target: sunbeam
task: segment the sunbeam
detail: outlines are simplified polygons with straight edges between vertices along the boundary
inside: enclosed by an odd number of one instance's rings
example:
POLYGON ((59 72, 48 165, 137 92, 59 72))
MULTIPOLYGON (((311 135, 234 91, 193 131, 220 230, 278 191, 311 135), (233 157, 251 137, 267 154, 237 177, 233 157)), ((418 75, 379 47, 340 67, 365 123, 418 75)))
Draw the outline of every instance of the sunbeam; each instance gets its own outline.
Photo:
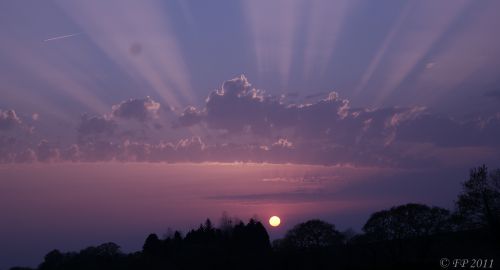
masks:
POLYGON ((37 44, 23 45, 22 42, 12 39, 4 42, 3 46, 7 47, 10 52, 6 57, 30 74, 30 79, 37 79, 41 85, 47 85, 49 89, 56 90, 59 94, 75 101, 92 112, 101 113, 107 111, 109 106, 92 93, 91 89, 96 85, 92 80, 89 80, 89 74, 83 72, 77 65, 73 65, 72 59, 42 51, 35 52, 32 48, 37 46, 37 44))
POLYGON ((358 2, 354 1, 343 0, 341 1, 309 1, 310 7, 308 18, 308 28, 306 34, 306 45, 303 53, 304 57, 304 79, 309 79, 313 72, 317 72, 321 75, 324 75, 326 67, 331 59, 339 35, 339 31, 344 27, 345 19, 350 9, 358 2))
POLYGON ((299 20, 298 15, 303 0, 281 0, 277 1, 253 0, 245 0, 244 6, 247 23, 253 36, 258 72, 259 76, 263 76, 263 74, 277 74, 282 87, 287 87, 292 61, 294 46, 294 37, 297 26, 299 20))
POLYGON ((182 56, 182 52, 170 27, 165 9, 161 1, 149 0, 147 1, 85 1, 75 2, 59 1, 60 6, 80 25, 85 32, 102 51, 130 76, 148 83, 150 87, 158 93, 166 104, 177 107, 195 100, 190 83, 188 74, 182 56), (108 15, 113 12, 113 16, 108 15))
POLYGON ((458 1, 452 6, 445 3, 416 2, 416 4, 405 18, 401 18, 401 24, 393 35, 396 35, 390 43, 390 50, 382 60, 383 66, 379 66, 384 70, 374 71, 378 78, 382 78, 381 74, 387 74, 378 86, 377 94, 373 101, 373 106, 382 106, 386 102, 388 97, 401 86, 401 84, 427 55, 437 41, 445 34, 447 30, 468 5, 469 2, 463 1, 458 1), (427 18, 423 21, 421 17, 424 12, 427 18))

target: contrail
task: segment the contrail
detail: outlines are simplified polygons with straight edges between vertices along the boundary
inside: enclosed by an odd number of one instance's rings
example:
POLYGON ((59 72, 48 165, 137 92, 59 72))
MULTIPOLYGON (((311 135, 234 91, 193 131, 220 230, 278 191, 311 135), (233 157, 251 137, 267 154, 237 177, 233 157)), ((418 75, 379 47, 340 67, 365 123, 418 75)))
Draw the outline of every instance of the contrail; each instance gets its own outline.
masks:
POLYGON ((75 33, 73 34, 72 34, 60 36, 49 38, 44 40, 44 42, 56 40, 62 39, 75 36, 82 34, 80 33, 75 33))

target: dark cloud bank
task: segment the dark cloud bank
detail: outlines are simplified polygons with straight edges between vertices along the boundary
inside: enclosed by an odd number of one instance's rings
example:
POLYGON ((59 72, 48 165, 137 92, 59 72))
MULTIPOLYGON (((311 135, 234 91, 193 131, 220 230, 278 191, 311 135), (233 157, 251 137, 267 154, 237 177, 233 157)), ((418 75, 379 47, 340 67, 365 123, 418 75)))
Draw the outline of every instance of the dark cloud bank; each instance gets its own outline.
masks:
POLYGON ((347 163, 365 165, 406 166, 427 166, 458 159, 456 155, 465 155, 484 161, 498 155, 500 147, 500 112, 488 118, 460 120, 433 113, 425 107, 402 108, 398 107, 368 109, 351 107, 349 101, 340 97, 334 92, 321 94, 300 103, 292 103, 286 98, 267 95, 264 91, 253 88, 244 75, 222 83, 222 87, 210 93, 202 107, 189 106, 180 112, 172 112, 166 104, 161 104, 148 97, 141 99, 130 99, 113 106, 108 115, 82 115, 76 131, 77 137, 74 144, 63 146, 49 138, 29 144, 12 147, 15 136, 12 131, 22 126, 22 121, 13 110, 0 111, 0 161, 5 162, 103 161, 198 162, 208 161, 219 162, 261 162, 280 163, 331 164, 347 163), (172 133, 185 132, 187 139, 173 138, 172 133), (162 114, 163 110, 176 115, 174 119, 169 119, 162 114), (160 132, 161 136, 153 138, 149 135, 153 132, 160 132), (191 131, 198 130, 199 135, 191 131))

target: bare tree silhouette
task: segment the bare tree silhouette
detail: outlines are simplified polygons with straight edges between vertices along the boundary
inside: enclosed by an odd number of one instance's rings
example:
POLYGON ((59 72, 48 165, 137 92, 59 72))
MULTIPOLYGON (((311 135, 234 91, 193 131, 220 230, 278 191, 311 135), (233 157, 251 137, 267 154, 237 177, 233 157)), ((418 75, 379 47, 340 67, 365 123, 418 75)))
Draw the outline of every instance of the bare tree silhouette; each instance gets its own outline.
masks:
POLYGON ((458 197, 456 204, 457 206, 457 214, 463 229, 473 229, 485 227, 489 227, 491 229, 498 235, 500 235, 500 168, 488 174, 488 168, 484 165, 471 169, 469 179, 463 183, 463 191, 458 197))

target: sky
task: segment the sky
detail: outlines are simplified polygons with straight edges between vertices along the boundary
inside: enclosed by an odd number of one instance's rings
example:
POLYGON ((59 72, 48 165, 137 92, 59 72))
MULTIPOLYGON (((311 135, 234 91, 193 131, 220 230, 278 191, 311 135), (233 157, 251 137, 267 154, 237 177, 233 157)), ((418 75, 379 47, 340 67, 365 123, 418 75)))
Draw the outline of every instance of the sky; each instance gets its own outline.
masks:
MULTIPOLYGON (((131 197, 140 202, 133 186, 155 198, 155 189, 172 184, 175 191, 166 197, 181 200, 186 193, 197 197, 182 207, 182 213, 172 212, 178 219, 151 219, 153 213, 141 220, 153 220, 137 226, 128 223, 126 227, 133 231, 151 230, 169 223, 185 229, 208 216, 215 218, 225 210, 246 219, 254 214, 267 218, 273 205, 286 205, 284 212, 295 221, 318 216, 346 227, 360 228, 371 211, 412 200, 450 208, 470 168, 484 163, 494 168, 500 161, 500 71, 499 2, 494 0, 394 1, 223 0, 217 1, 99 0, 6 0, 0 2, 0 188, 5 209, 3 218, 10 221, 7 229, 0 228, 9 235, 21 232, 15 221, 30 224, 39 219, 46 229, 39 232, 46 244, 33 249, 31 264, 57 245, 68 249, 80 247, 82 243, 47 242, 57 232, 48 225, 64 200, 54 195, 53 190, 72 195, 76 186, 84 186, 80 203, 93 200, 92 193, 103 184, 109 192, 116 178, 124 178, 124 188, 117 192, 117 200, 125 202, 131 197), (47 212, 34 210, 33 193, 40 197, 47 212), (208 214, 191 210, 202 204, 212 205, 208 214), (275 166, 281 169, 262 178, 261 173, 275 166), (235 168, 243 175, 228 184, 235 168), (331 205, 340 198, 349 202, 338 208, 331 205), (161 172, 167 175, 165 184, 155 180, 161 172), (301 206, 294 213, 292 204, 301 206), (198 176, 190 171, 205 171, 198 176)), ((110 229, 105 226, 87 230, 105 234, 110 229)), ((90 213, 77 220, 98 219, 99 215, 90 213)), ((132 249, 141 246, 136 242, 120 243, 132 249)), ((10 258, 27 256, 19 248, 10 258)), ((65 227, 69 235, 74 224, 69 222, 65 227)), ((94 209, 97 202, 89 202, 88 209, 94 209)), ((0 250, 10 250, 6 244, 0 250)))

